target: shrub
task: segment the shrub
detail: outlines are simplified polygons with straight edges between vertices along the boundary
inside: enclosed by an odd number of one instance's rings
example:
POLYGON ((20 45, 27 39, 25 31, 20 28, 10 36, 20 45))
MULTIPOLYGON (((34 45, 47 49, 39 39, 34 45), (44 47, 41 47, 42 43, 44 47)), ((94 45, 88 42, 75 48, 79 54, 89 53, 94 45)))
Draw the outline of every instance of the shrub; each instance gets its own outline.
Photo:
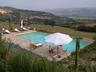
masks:
POLYGON ((9 51, 8 46, 7 48, 6 44, 4 40, 2 40, 1 32, 0 35, 0 57, 5 60, 6 60, 7 54, 8 56, 9 51))
POLYGON ((93 27, 81 25, 82 26, 77 27, 77 30, 81 31, 90 32, 96 32, 96 27, 95 26, 93 27))
POLYGON ((0 58, 0 72, 10 72, 8 70, 8 66, 3 59, 0 58))

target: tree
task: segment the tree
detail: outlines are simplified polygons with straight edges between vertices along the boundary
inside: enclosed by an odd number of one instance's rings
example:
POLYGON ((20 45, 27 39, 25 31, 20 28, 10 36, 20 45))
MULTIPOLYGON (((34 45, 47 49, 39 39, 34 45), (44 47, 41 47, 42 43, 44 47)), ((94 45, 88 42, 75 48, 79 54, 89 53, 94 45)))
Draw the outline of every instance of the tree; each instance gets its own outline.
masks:
POLYGON ((53 27, 55 26, 56 22, 53 20, 51 20, 49 24, 50 25, 53 27))
POLYGON ((49 25, 49 20, 48 19, 44 19, 44 23, 45 25, 49 25))
POLYGON ((45 24, 47 25, 51 25, 52 27, 56 25, 56 22, 53 20, 45 19, 45 24))

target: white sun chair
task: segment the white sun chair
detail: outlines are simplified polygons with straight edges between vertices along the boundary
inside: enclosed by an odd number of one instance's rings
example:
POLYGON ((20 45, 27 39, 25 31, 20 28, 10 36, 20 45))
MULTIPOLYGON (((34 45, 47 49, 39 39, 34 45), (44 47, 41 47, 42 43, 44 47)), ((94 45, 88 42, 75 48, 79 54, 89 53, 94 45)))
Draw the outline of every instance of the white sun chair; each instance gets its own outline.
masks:
POLYGON ((11 32, 9 30, 5 29, 5 33, 6 33, 10 34, 11 32))
POLYGON ((40 43, 35 43, 35 45, 36 47, 41 46, 43 45, 40 43))
POLYGON ((6 28, 2 28, 2 31, 6 30, 4 29, 6 28))
POLYGON ((29 30, 27 28, 23 27, 22 28, 24 31, 29 30))
POLYGON ((28 27, 26 28, 30 30, 30 27, 28 27))
POLYGON ((20 29, 19 31, 16 27, 14 30, 16 32, 20 32, 20 29))
POLYGON ((40 43, 32 43, 33 46, 38 47, 42 46, 42 44, 40 43))

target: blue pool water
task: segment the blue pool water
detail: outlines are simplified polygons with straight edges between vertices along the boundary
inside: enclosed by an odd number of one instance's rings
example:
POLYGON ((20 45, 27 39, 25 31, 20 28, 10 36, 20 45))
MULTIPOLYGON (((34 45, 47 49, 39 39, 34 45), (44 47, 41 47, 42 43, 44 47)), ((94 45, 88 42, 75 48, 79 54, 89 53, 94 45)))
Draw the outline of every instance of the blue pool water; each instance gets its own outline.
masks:
MULTIPOLYGON (((45 40, 44 39, 45 36, 50 35, 48 33, 39 32, 35 32, 28 34, 23 34, 18 36, 24 39, 31 40, 33 42, 39 43, 46 44, 45 40)), ((63 45, 63 49, 68 51, 71 52, 75 51, 76 41, 74 38, 73 41, 66 45, 63 45)), ((86 46, 90 44, 91 43, 83 40, 80 40, 80 48, 84 48, 86 46)))

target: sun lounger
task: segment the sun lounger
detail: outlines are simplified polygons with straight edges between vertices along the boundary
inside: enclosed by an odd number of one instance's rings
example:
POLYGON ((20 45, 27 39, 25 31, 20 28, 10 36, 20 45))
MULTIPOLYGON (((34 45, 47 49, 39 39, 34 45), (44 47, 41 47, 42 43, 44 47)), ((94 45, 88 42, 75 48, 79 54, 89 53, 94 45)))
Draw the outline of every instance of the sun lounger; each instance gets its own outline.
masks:
POLYGON ((2 28, 2 31, 6 30, 4 29, 6 28, 2 28))
POLYGON ((7 34, 12 33, 10 31, 6 29, 5 32, 5 33, 9 33, 7 34))
POLYGON ((30 27, 27 27, 28 30, 30 30, 30 27))
POLYGON ((27 28, 23 27, 22 26, 22 30, 27 31, 25 30, 29 30, 27 28))
POLYGON ((16 32, 21 32, 16 28, 13 30, 16 32))
POLYGON ((42 46, 42 44, 40 43, 32 43, 33 46, 38 47, 42 46))

